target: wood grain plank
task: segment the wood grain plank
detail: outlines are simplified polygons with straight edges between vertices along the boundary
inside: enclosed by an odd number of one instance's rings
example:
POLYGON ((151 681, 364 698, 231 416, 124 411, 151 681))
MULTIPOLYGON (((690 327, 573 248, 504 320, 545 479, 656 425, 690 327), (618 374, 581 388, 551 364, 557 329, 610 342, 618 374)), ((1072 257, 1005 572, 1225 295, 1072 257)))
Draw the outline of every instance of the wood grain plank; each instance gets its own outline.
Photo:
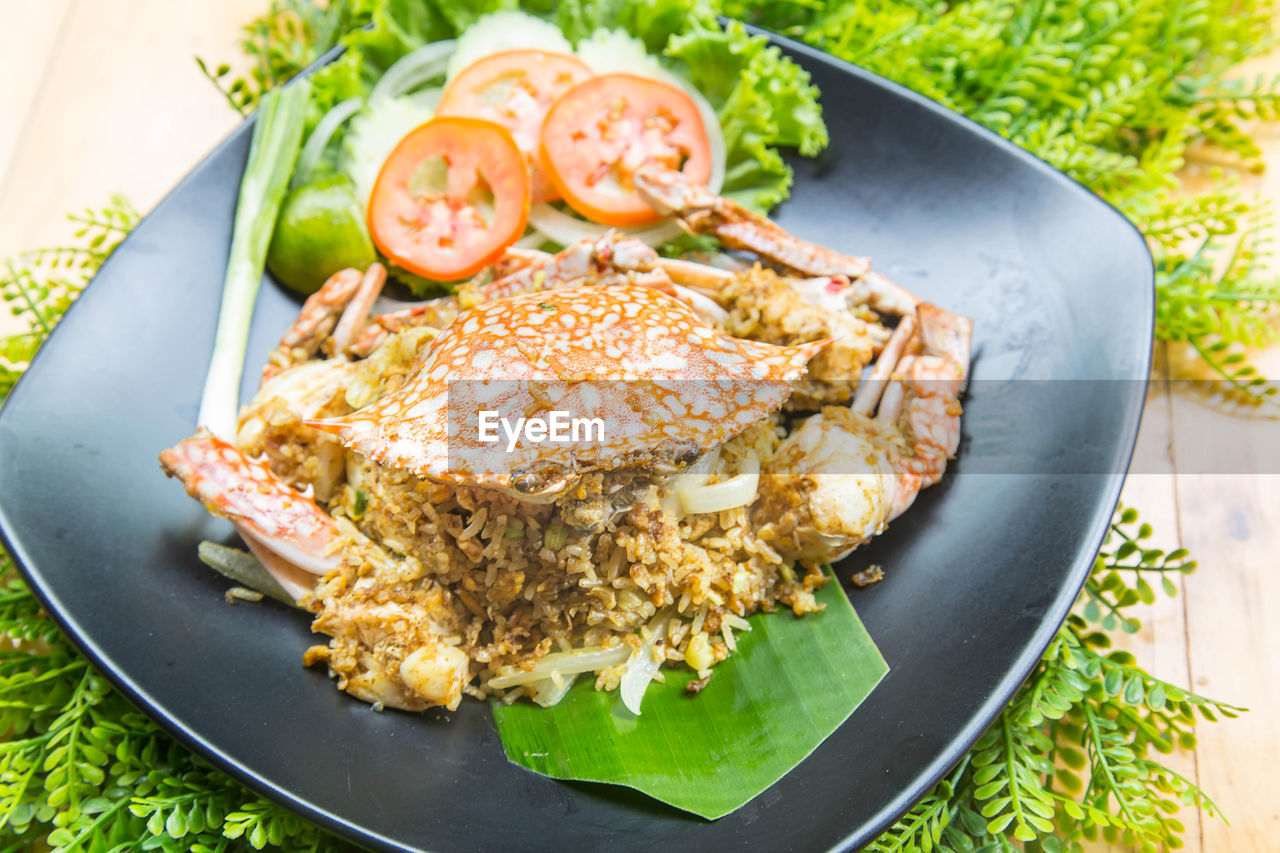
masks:
MULTIPOLYGON (((1146 544, 1169 552, 1181 546, 1173 450, 1172 403, 1169 385, 1166 381, 1166 346, 1156 344, 1154 366, 1137 446, 1121 502, 1138 510, 1143 521, 1152 525, 1154 535, 1146 544)), ((1130 611, 1142 624, 1142 629, 1135 635, 1114 634, 1116 647, 1131 652, 1143 667, 1160 679, 1185 687, 1192 683, 1185 615, 1185 578, 1179 575, 1173 578, 1179 596, 1171 598, 1161 594, 1156 577, 1146 578, 1157 590, 1157 600, 1149 605, 1137 605, 1130 611)), ((1178 815, 1186 827, 1184 852, 1201 853, 1201 817, 1198 809, 1184 807, 1178 815)), ((1160 759, 1177 772, 1192 780, 1198 779, 1198 757, 1196 752, 1180 750, 1160 759)))
MULTIPOLYGON (((243 23, 263 10, 262 0, 222 0, 216 4, 186 0, 114 0, 110 2, 11 4, 30 24, 29 32, 7 30, 0 48, 0 70, 13 85, 0 86, 0 106, 28 104, 23 122, 8 130, 0 123, 0 166, 8 162, 8 177, 0 186, 0 258, 37 247, 66 243, 75 229, 64 218, 68 211, 105 203, 112 192, 124 192, 139 210, 147 210, 193 165, 239 122, 240 118, 199 71, 192 57, 199 54, 215 61, 238 55, 236 44, 243 23), (38 65, 46 69, 40 81, 31 76, 38 65), (8 76, 15 62, 22 71, 16 78, 8 76), (47 35, 51 30, 59 32, 56 46, 47 35), (10 137, 12 150, 5 155, 5 137, 10 137)), ((22 325, 5 312, 0 320, 0 334, 21 331, 22 325)))
POLYGON ((71 0, 48 0, 38 3, 14 3, 5 5, 6 24, 0 31, 0 115, 8 117, 0 125, 0 195, 19 140, 27 128, 27 118, 55 54, 56 44, 71 6, 71 0))
POLYGON ((1200 726, 1199 779, 1232 823, 1204 822, 1204 845, 1206 850, 1273 851, 1280 828, 1280 811, 1275 794, 1274 777, 1280 753, 1275 731, 1275 710, 1280 704, 1280 689, 1275 680, 1276 659, 1280 652, 1280 633, 1273 615, 1280 606, 1280 584, 1275 583, 1275 556, 1280 550, 1274 507, 1280 506, 1280 477, 1199 476, 1178 478, 1185 541, 1201 558, 1200 572, 1188 579, 1188 621, 1195 690, 1204 694, 1249 707, 1252 712, 1225 724, 1200 726))
MULTIPOLYGON (((1280 658, 1280 574, 1275 569, 1280 550, 1280 467, 1277 463, 1280 427, 1275 420, 1252 417, 1209 404, 1200 394, 1176 392, 1172 401, 1180 521, 1183 541, 1200 563, 1199 571, 1186 579, 1189 644, 1194 690, 1208 696, 1253 709, 1238 720, 1199 727, 1198 778, 1231 822, 1230 827, 1215 819, 1203 822, 1205 850, 1274 851, 1280 832, 1280 804, 1275 795, 1274 776, 1280 757, 1276 711, 1280 706, 1280 680, 1276 680, 1276 660, 1280 658)), ((1280 351, 1272 350, 1256 358, 1265 375, 1278 376, 1280 351)))
MULTIPOLYGON (((1280 832, 1280 803, 1273 780, 1280 753, 1280 681, 1276 678, 1280 636, 1275 617, 1280 607, 1280 443, 1280 422, 1214 403, 1196 391, 1215 376, 1188 348, 1170 348, 1170 372, 1181 384, 1171 399, 1181 539, 1199 563, 1199 570, 1185 581, 1189 659, 1195 691, 1253 709, 1238 720, 1200 726, 1197 754, 1200 783, 1232 823, 1203 819, 1202 844, 1205 851, 1269 851, 1277 849, 1280 832)), ((1245 190, 1256 194, 1255 202, 1274 204, 1280 197, 1280 124, 1270 122, 1249 128, 1270 168, 1260 175, 1242 176, 1245 190)), ((1249 353, 1262 377, 1280 378, 1280 347, 1249 353)), ((1274 51, 1239 68, 1238 77, 1280 73, 1280 52, 1274 51)), ((1213 178, 1203 174, 1194 176, 1201 185, 1213 178)))
MULTIPOLYGON (((9 19, 5 28, 0 29, 0 114, 9 118, 0 125, 0 198, 4 198, 7 181, 19 142, 29 129, 29 116, 55 57, 59 40, 71 7, 71 0, 49 0, 49 2, 12 4, 13 8, 4 10, 9 19)), ((0 308, 0 335, 22 331, 23 323, 4 308, 0 308)))
MULTIPOLYGON (((1152 526, 1154 534, 1147 544, 1168 551, 1181 547, 1172 442, 1172 414, 1170 389, 1165 379, 1165 345, 1156 344, 1155 362, 1137 445, 1122 495, 1122 503, 1138 510, 1143 520, 1152 526)), ((1129 612, 1142 623, 1142 629, 1136 634, 1113 633, 1114 647, 1131 652, 1143 667, 1159 678, 1181 686, 1191 684, 1184 608, 1185 592, 1182 575, 1173 579, 1178 588, 1178 597, 1170 598, 1160 593, 1153 604, 1135 606, 1129 612)), ((1201 816, 1198 809, 1184 808, 1178 815, 1186 827, 1184 853, 1201 853, 1201 816)), ((1193 780, 1197 779, 1197 756, 1195 751, 1179 751, 1161 759, 1176 771, 1193 780)), ((1100 844, 1086 846, 1088 853, 1119 853, 1133 848, 1100 844)))
POLYGON ((110 3, 86 2, 72 6, 37 100, 33 103, 12 156, 9 178, 0 202, 0 256, 65 239, 70 230, 63 217, 70 208, 103 203, 111 192, 125 190, 138 208, 146 210, 240 120, 218 92, 201 75, 192 58, 198 54, 214 59, 234 56, 241 25, 264 7, 261 0, 226 0, 216 3, 176 0, 116 0, 110 3))

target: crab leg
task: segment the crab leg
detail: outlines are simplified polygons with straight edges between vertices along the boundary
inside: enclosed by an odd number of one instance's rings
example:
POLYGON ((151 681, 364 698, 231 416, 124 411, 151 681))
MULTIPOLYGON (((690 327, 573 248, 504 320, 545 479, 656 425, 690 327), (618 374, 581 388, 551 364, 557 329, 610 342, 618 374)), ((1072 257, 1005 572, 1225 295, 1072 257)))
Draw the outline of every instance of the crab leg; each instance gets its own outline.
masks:
POLYGON ((849 256, 795 237, 770 220, 746 209, 731 200, 713 195, 701 187, 688 183, 678 171, 649 166, 636 171, 635 183, 638 190, 658 212, 678 217, 683 226, 692 233, 709 233, 729 248, 749 251, 802 275, 835 277, 843 276, 865 288, 867 302, 877 311, 899 315, 911 314, 920 300, 914 295, 880 275, 872 272, 869 258, 849 256))
MULTIPOLYGON (((741 271, 733 271, 686 260, 660 257, 656 263, 677 286, 686 288, 718 301, 724 300, 725 289, 741 277, 741 271)), ((802 300, 818 308, 828 311, 847 311, 851 305, 865 301, 865 294, 859 294, 858 290, 845 275, 826 275, 810 278, 787 279, 789 285, 802 300)))
POLYGON ((869 376, 859 384, 851 408, 856 413, 869 416, 875 409, 906 347, 916 333, 916 321, 911 317, 904 317, 894 331, 873 367, 869 376))
POLYGON ((520 264, 514 271, 478 289, 483 303, 505 298, 529 291, 587 285, 607 286, 625 284, 655 287, 670 294, 671 282, 658 266, 658 257, 655 251, 641 241, 633 238, 623 238, 611 232, 596 240, 583 240, 553 254, 527 249, 509 248, 500 264, 504 270, 520 264))
POLYGON ((380 263, 374 262, 367 268, 355 293, 344 311, 333 332, 331 343, 334 355, 343 356, 347 354, 358 335, 365 325, 374 304, 381 292, 386 280, 386 270, 380 263))
POLYGON ((271 352, 263 369, 261 382, 264 383, 283 369, 309 359, 318 353, 324 341, 334 329, 342 312, 355 295, 364 278, 359 270, 347 268, 332 275, 319 290, 307 298, 295 322, 285 333, 276 349, 271 352))
MULTIPOLYGON (((828 336, 834 342, 811 363, 808 380, 796 389, 794 401, 799 408, 814 409, 826 404, 847 402, 864 368, 886 343, 890 333, 869 317, 856 290, 844 276, 827 276, 816 278, 781 278, 769 270, 753 269, 732 271, 685 260, 659 258, 658 267, 667 273, 686 302, 697 305, 696 297, 722 307, 724 315, 713 320, 733 333, 777 343, 794 343, 828 336)), ((698 313, 711 317, 704 309, 698 313)))
POLYGON ((166 474, 179 478, 188 492, 213 514, 232 521, 255 555, 288 593, 300 600, 311 593, 317 578, 340 566, 340 558, 332 548, 338 535, 336 523, 309 495, 300 493, 280 481, 264 460, 251 460, 232 444, 204 431, 159 455, 166 474))
MULTIPOLYGON (((427 591, 428 619, 422 619, 398 605, 378 600, 378 586, 359 575, 332 574, 344 566, 339 525, 306 494, 297 492, 278 479, 264 460, 249 459, 236 446, 203 432, 160 454, 162 466, 213 514, 232 521, 256 557, 289 594, 318 613, 313 629, 332 635, 336 656, 323 646, 309 650, 307 660, 328 662, 339 674, 339 686, 361 699, 416 711, 437 704, 456 710, 470 677, 468 656, 459 648, 441 643, 439 636, 457 631, 442 591, 427 591), (396 645, 401 662, 393 677, 362 670, 356 661, 371 636, 396 645), (396 632, 387 626, 414 625, 413 632, 396 632)), ((393 559, 382 549, 349 528, 355 562, 378 570, 393 559)))
MULTIPOLYGON (((615 252, 608 262, 613 272, 596 276, 596 285, 605 286, 626 283, 652 287, 674 296, 692 307, 699 316, 713 323, 721 323, 728 314, 706 291, 716 292, 715 288, 701 288, 677 283, 667 268, 669 264, 683 264, 689 267, 730 276, 728 272, 690 262, 661 258, 651 251, 644 251, 631 246, 624 246, 625 252, 615 252)), ((552 264, 555 256, 535 250, 511 248, 500 262, 505 266, 515 262, 518 270, 532 271, 546 268, 552 264)), ((542 284, 543 288, 570 286, 584 283, 581 277, 567 280, 553 278, 549 274, 542 284)), ((702 280, 697 271, 690 269, 684 276, 695 282, 702 280)), ((638 241, 625 240, 614 245, 638 241)))
POLYGON ((899 458, 895 466, 901 476, 915 476, 921 479, 909 498, 901 494, 891 518, 907 510, 919 489, 938 483, 944 473, 947 460, 953 457, 959 445, 961 407, 958 399, 967 381, 972 325, 972 320, 923 302, 918 309, 920 353, 909 355, 899 361, 896 373, 901 379, 894 381, 881 401, 877 419, 888 424, 901 421, 915 454, 899 458))
POLYGON ((535 249, 512 245, 506 249, 504 253, 492 266, 492 275, 494 280, 504 278, 534 264, 544 264, 551 253, 545 252, 535 249))
POLYGON ((408 328, 426 326, 444 327, 461 312, 456 296, 447 296, 373 317, 360 334, 350 346, 348 351, 357 358, 368 357, 390 335, 408 328))

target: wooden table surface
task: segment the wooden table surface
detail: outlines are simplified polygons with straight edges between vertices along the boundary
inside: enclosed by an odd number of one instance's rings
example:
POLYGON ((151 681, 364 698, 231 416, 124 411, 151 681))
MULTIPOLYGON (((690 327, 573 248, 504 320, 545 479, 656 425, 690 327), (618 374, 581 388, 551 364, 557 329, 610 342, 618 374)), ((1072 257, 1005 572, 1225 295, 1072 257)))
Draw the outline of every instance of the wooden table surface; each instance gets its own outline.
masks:
MULTIPOLYGON (((1276 422, 1224 413, 1192 394, 1155 382, 1146 408, 1137 457, 1123 497, 1154 526, 1159 547, 1188 547, 1201 568, 1179 582, 1179 597, 1145 608, 1143 632, 1127 641, 1142 663, 1159 676, 1252 711, 1236 721, 1202 726, 1197 751, 1175 757, 1183 773, 1206 789, 1231 821, 1231 826, 1190 813, 1187 850, 1256 851, 1280 849, 1280 787, 1273 780, 1280 763, 1280 679, 1276 678, 1280 657, 1280 468, 1273 463, 1280 430, 1276 422)), ((0 35, 0 201, 0 256, 65 241, 72 231, 62 216, 73 209, 104 203, 112 192, 122 192, 144 212, 240 121, 192 60, 197 54, 214 62, 236 58, 239 27, 266 6, 266 0, 44 0, 38 3, 0 0, 7 21, 0 35)), ((1265 197, 1280 199, 1280 130, 1270 126, 1259 131, 1277 171, 1246 182, 1265 197)), ((1184 352, 1157 350, 1158 371, 1172 363, 1177 376, 1188 360, 1184 352)), ((1266 376, 1280 374, 1280 351, 1260 354, 1266 376)), ((1280 70, 1280 56, 1260 61, 1262 69, 1280 70)), ((0 316, 0 333, 16 329, 13 318, 0 316)))

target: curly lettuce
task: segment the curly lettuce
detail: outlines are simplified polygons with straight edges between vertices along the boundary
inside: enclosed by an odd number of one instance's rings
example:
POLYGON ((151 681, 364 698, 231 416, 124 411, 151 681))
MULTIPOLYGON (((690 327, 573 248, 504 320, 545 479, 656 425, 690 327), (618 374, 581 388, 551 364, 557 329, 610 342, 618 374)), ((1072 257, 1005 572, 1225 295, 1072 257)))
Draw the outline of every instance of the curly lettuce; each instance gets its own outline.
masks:
POLYGON ((722 28, 713 21, 696 21, 684 32, 670 37, 663 54, 680 62, 680 70, 715 106, 726 138, 727 164, 724 194, 750 208, 764 213, 788 197, 793 173, 778 151, 779 147, 795 148, 804 156, 816 156, 829 142, 818 101, 818 90, 810 84, 809 74, 761 37, 748 35, 737 21, 722 28))

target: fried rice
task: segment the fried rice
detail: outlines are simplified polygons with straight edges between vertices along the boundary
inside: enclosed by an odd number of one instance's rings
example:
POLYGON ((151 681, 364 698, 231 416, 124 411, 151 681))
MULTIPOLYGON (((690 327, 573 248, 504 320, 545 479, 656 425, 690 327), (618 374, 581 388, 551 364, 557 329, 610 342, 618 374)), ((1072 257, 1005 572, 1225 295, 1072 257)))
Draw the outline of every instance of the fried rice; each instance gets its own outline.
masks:
MULTIPOLYGON (((538 662, 553 654, 612 651, 618 662, 593 672, 597 689, 616 689, 630 653, 649 640, 652 625, 665 628, 658 653, 666 662, 687 663, 703 677, 736 649, 735 631, 749 630, 746 615, 786 607, 799 614, 820 609, 812 594, 828 580, 818 566, 800 567, 778 554, 746 506, 712 513, 683 514, 671 496, 681 476, 626 469, 588 474, 552 503, 530 503, 492 489, 434 481, 370 462, 301 421, 297 380, 286 373, 267 385, 243 411, 236 443, 249 457, 265 457, 283 481, 314 496, 339 523, 341 567, 322 579, 306 606, 316 615, 312 627, 332 639, 307 651, 306 664, 326 664, 344 690, 373 703, 418 710, 430 704, 404 687, 401 668, 412 651, 435 642, 466 654, 468 696, 545 699, 566 686, 559 669, 538 678, 538 662), (381 558, 374 542, 395 559, 381 558)), ((437 330, 420 326, 393 335, 367 360, 332 366, 330 376, 307 379, 308 416, 340 417, 399 387, 437 330)), ((795 326, 794 318, 759 311, 759 306, 782 291, 758 270, 745 277, 732 324, 756 339, 820 339, 825 331, 820 325, 795 326)), ((721 446, 719 467, 706 484, 729 480, 751 463, 767 465, 786 433, 783 416, 775 414, 721 446)), ((805 379, 804 391, 819 399, 840 399, 839 381, 805 379)))

